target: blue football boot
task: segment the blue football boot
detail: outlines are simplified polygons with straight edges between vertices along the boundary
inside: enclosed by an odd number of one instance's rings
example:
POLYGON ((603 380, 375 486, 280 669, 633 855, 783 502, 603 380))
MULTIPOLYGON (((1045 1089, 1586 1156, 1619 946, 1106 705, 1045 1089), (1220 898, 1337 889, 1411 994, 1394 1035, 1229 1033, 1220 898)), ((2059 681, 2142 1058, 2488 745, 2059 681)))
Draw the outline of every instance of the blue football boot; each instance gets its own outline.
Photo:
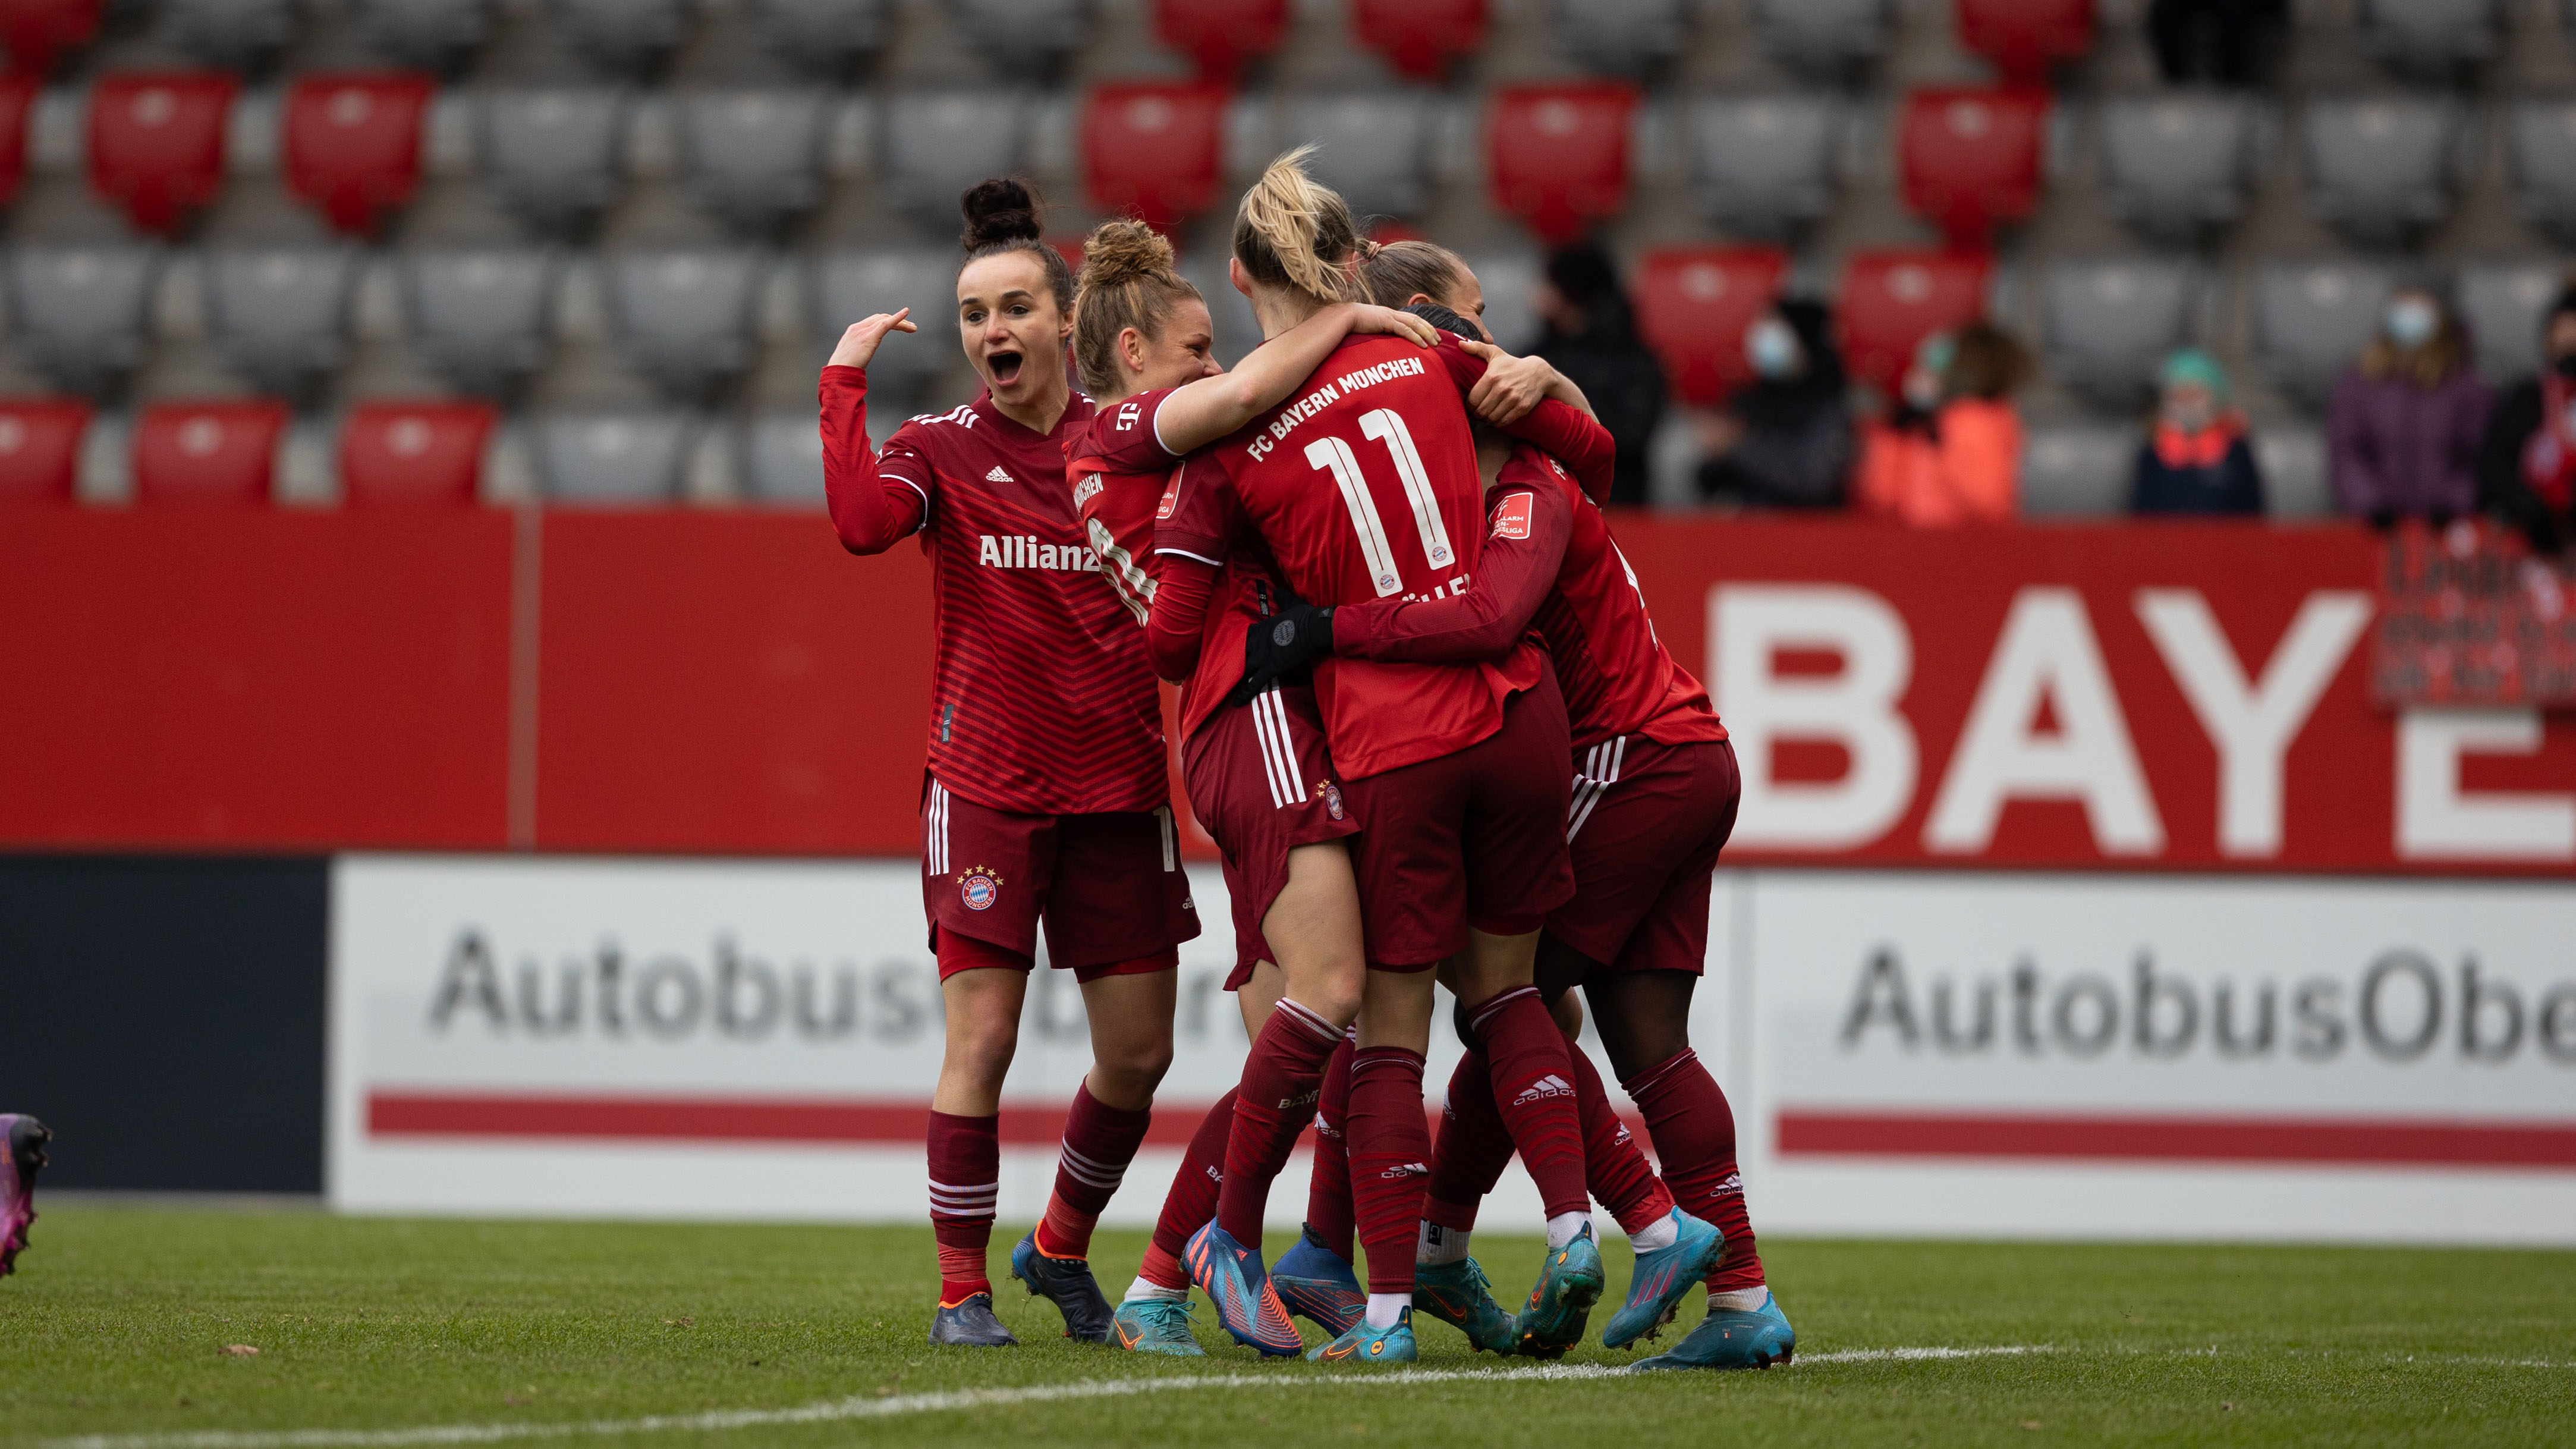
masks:
POLYGON ((1706 1318, 1669 1352, 1631 1364, 1631 1372, 1673 1369, 1764 1369, 1792 1361, 1796 1335, 1774 1297, 1767 1292, 1763 1307, 1753 1312, 1712 1307, 1706 1318))
POLYGON ((987 1347, 1016 1346, 1018 1341, 994 1315, 992 1295, 979 1291, 953 1306, 943 1305, 938 1308, 929 1336, 930 1344, 944 1346, 987 1347))
POLYGON ((1492 1298, 1488 1279, 1472 1256, 1453 1263, 1435 1265, 1416 1263, 1412 1306, 1464 1332, 1474 1350, 1511 1354, 1518 1343, 1515 1321, 1492 1298))
POLYGON ((1303 1340, 1290 1322, 1258 1253, 1243 1246, 1213 1220, 1188 1239, 1183 1259, 1198 1287, 1210 1297, 1220 1324, 1239 1344, 1253 1347, 1265 1357, 1294 1355, 1304 1350, 1303 1340))
POLYGON ((1516 1346, 1521 1355, 1554 1359, 1582 1340, 1591 1307, 1598 1302, 1607 1279, 1592 1228, 1588 1224, 1563 1247, 1549 1249, 1540 1276, 1516 1322, 1516 1346))
POLYGON ((1676 1240, 1662 1249, 1637 1254, 1627 1300, 1606 1326, 1602 1341, 1606 1347, 1624 1348, 1641 1337, 1652 1337, 1676 1315, 1681 1300, 1702 1281, 1724 1251, 1724 1241, 1717 1227, 1675 1208, 1670 1218, 1678 1227, 1676 1240))
POLYGON ((1136 1299, 1120 1303, 1113 1315, 1113 1343, 1128 1351, 1176 1356, 1206 1356, 1191 1332, 1191 1304, 1166 1299, 1136 1299))
POLYGON ((1375 1364, 1410 1363, 1417 1359, 1416 1344, 1410 1322, 1412 1309, 1408 1307, 1399 1311, 1397 1322, 1387 1329, 1371 1329, 1364 1320, 1329 1343, 1317 1347, 1306 1354, 1309 1361, 1375 1364))
POLYGON ((1367 1299, 1351 1263, 1332 1251, 1309 1227, 1301 1232, 1300 1241, 1269 1270, 1270 1281, 1287 1313, 1308 1318, 1336 1338, 1361 1321, 1367 1299))
POLYGON ((1034 1229, 1012 1250, 1010 1275, 1026 1285, 1031 1296, 1043 1296, 1054 1302, 1064 1317, 1066 1336, 1087 1343, 1106 1343, 1110 1337, 1112 1310, 1084 1259, 1052 1256, 1037 1247, 1034 1229))

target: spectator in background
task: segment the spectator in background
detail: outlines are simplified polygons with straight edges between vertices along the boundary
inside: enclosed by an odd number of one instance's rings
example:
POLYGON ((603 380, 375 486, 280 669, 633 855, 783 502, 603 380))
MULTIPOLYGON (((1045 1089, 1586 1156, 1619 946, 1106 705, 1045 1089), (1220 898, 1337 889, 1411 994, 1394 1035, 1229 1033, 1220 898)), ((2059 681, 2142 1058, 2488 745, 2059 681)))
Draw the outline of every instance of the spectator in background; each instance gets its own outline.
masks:
POLYGON ((2261 514, 2265 508, 2261 480, 2243 416, 2228 406, 2229 384, 2222 366, 2204 350, 2184 347, 2169 355, 2161 371, 2159 410, 2149 436, 2139 449, 2134 470, 2131 509, 2140 514, 2261 514))
POLYGON ((2239 87, 2252 85, 2268 32, 2288 18, 2287 0, 2152 0, 2147 18, 2150 37, 2164 80, 2175 85, 2208 78, 2223 86, 2239 87))
POLYGON ((1785 508, 1835 508, 1844 504, 1854 447, 1843 363, 1831 339, 1826 307, 1812 300, 1781 300, 1748 327, 1743 348, 1756 380, 1732 395, 1723 411, 1694 418, 1705 457, 1697 481, 1704 497, 1785 508))
POLYGON ((2473 372, 2465 330, 2428 289, 2407 286, 2392 294, 2381 321, 2380 334, 2336 384, 2329 413, 2329 473, 2333 494, 2342 510, 2384 527, 2400 518, 2424 518, 2438 524, 2475 508, 2478 457, 2491 402, 2489 389, 2473 372))
POLYGON ((2485 430, 2478 462, 2480 504, 2522 529, 2537 553, 2556 556, 2576 534, 2576 280, 2558 296, 2542 324, 2542 371, 2515 383, 2498 398, 2485 430))
POLYGON ((1582 391, 1618 447, 1611 504, 1642 505, 1647 501, 1649 447, 1665 406, 1667 386, 1660 362, 1638 335, 1631 306, 1610 255, 1595 243, 1583 242, 1559 249, 1549 257, 1535 300, 1546 330, 1533 354, 1550 362, 1582 391))
POLYGON ((1926 528, 2011 519, 2017 514, 2022 430, 2010 394, 2029 378, 2033 366, 2028 350, 2008 334, 1982 320, 1952 333, 1925 337, 1903 381, 1900 402, 1889 417, 1865 425, 1857 487, 1861 510, 1926 528))

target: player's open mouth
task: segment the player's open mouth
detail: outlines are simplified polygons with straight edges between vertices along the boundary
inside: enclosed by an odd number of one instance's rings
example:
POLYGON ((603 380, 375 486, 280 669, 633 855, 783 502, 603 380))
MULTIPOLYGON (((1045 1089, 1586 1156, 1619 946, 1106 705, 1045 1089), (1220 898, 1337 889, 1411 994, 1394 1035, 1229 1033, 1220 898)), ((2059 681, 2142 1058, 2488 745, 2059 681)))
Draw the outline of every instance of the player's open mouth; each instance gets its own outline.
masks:
POLYGON ((1016 351, 989 353, 987 360, 993 382, 999 386, 1007 386, 1015 381, 1023 365, 1023 354, 1016 351))

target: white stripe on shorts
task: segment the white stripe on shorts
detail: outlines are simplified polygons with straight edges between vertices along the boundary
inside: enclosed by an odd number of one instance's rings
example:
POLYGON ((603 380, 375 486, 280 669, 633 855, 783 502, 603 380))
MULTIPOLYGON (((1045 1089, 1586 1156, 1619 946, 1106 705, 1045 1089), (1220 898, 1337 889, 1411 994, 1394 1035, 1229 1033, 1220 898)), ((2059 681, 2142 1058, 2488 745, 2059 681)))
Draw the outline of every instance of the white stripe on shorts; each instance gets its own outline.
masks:
POLYGON ((947 831, 949 815, 949 794, 934 778, 931 783, 925 823, 926 829, 925 867, 927 875, 938 876, 948 873, 948 848, 947 831))
POLYGON ((1583 769, 1576 774, 1566 837, 1569 843, 1580 830, 1609 787, 1617 782, 1624 759, 1625 736, 1621 736, 1595 746, 1587 753, 1583 769))
POLYGON ((1276 687, 1257 696, 1252 702, 1252 718, 1275 808, 1286 808, 1301 801, 1304 793, 1287 733, 1285 710, 1276 687))

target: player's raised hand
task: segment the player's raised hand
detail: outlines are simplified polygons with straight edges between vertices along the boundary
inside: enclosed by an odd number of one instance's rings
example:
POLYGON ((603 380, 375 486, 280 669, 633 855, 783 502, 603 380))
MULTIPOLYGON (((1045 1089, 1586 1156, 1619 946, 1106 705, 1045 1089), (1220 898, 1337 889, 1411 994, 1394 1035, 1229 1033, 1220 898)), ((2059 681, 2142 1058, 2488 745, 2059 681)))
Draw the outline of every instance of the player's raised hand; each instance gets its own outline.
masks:
POLYGON ((1370 304, 1357 304, 1350 330, 1353 334, 1380 333, 1404 336, 1424 347, 1435 346, 1440 332, 1424 319, 1411 313, 1370 304))
POLYGON ((918 332, 917 326, 909 320, 909 307, 890 314, 874 314, 850 325, 832 352, 827 365, 855 367, 865 369, 885 338, 891 331, 918 332))
POLYGON ((1469 392, 1468 405, 1477 416, 1498 427, 1516 423, 1546 397, 1557 376, 1555 369, 1541 357, 1515 357, 1489 343, 1464 341, 1461 348, 1488 363, 1486 371, 1469 392))

